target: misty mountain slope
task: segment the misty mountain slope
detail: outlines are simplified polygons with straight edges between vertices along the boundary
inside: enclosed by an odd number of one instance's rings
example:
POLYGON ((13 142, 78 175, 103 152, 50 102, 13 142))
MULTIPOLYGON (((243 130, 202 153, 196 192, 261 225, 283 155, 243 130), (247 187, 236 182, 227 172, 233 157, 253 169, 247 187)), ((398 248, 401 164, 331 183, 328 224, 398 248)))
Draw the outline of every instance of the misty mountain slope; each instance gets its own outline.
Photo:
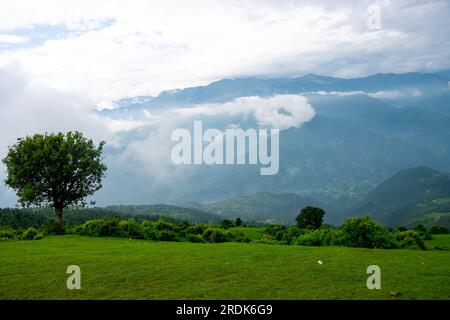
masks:
POLYGON ((389 226, 413 226, 418 223, 450 225, 450 175, 446 173, 442 173, 425 167, 417 167, 400 171, 384 182, 379 185, 366 196, 362 201, 357 204, 353 210, 355 215, 368 214, 372 216, 377 220, 389 226))
MULTIPOLYGON (((271 220, 280 223, 287 223, 291 224, 295 223, 295 217, 299 214, 301 209, 307 206, 317 206, 321 207, 328 212, 333 210, 328 208, 315 199, 305 196, 289 193, 257 193, 230 198, 226 200, 205 204, 199 207, 201 210, 215 214, 225 218, 235 219, 239 217, 245 221, 265 222, 267 220, 271 220)), ((334 220, 332 215, 326 213, 325 221, 330 223, 334 220)))
POLYGON ((250 77, 246 78, 226 79, 215 81, 208 85, 181 89, 163 91, 156 97, 147 96, 126 98, 114 102, 120 108, 113 110, 103 110, 104 114, 109 116, 124 115, 124 108, 129 112, 138 109, 148 108, 152 109, 206 103, 220 103, 232 100, 237 97, 250 96, 270 96, 278 94, 301 94, 321 91, 332 92, 337 91, 348 92, 361 91, 369 93, 375 93, 381 91, 401 91, 405 89, 412 90, 442 92, 448 89, 448 79, 440 74, 414 73, 407 73, 403 74, 377 74, 365 77, 347 79, 309 74, 301 77, 291 78, 275 78, 271 79, 250 77))
MULTIPOLYGON (((316 111, 316 116, 310 121, 299 127, 282 130, 280 134, 280 168, 278 174, 271 176, 260 176, 258 165, 204 166, 173 166, 173 170, 181 173, 174 178, 165 178, 166 184, 159 184, 143 170, 139 170, 139 163, 130 162, 120 166, 120 170, 110 170, 108 179, 104 185, 105 192, 99 191, 98 196, 100 203, 181 203, 188 201, 202 202, 222 200, 244 194, 263 192, 283 192, 307 195, 334 208, 339 208, 339 221, 351 214, 348 209, 377 185, 396 172, 405 168, 425 165, 440 170, 450 170, 450 119, 442 115, 415 107, 397 108, 366 95, 333 96, 327 95, 308 95, 309 102, 316 111)), ((234 119, 232 123, 243 128, 257 128, 256 122, 250 117, 247 119, 234 119)), ((225 129, 229 122, 220 118, 214 123, 205 122, 210 126, 225 129)))

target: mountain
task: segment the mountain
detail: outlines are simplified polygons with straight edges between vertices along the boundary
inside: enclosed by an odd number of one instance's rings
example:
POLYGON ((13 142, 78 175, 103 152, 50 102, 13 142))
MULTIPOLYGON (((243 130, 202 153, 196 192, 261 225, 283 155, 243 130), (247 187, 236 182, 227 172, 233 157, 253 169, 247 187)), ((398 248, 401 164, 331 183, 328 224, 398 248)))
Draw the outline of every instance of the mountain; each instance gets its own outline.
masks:
MULTIPOLYGON (((155 97, 135 97, 117 101, 117 109, 99 112, 103 116, 118 119, 145 121, 145 113, 163 117, 165 111, 174 107, 181 108, 197 104, 227 102, 242 96, 270 97, 279 94, 303 94, 315 112, 316 117, 300 126, 294 126, 280 132, 280 166, 278 174, 271 176, 260 176, 259 165, 205 166, 170 166, 170 130, 166 130, 167 136, 158 136, 158 126, 150 126, 119 133, 125 142, 123 147, 132 157, 121 159, 122 149, 105 148, 109 171, 103 187, 96 195, 97 203, 104 205, 127 203, 168 203, 178 205, 188 202, 211 203, 255 193, 290 193, 309 197, 336 210, 332 211, 333 223, 340 223, 346 217, 352 215, 354 206, 379 184, 388 179, 397 172, 406 168, 425 166, 441 171, 450 171, 450 91, 448 85, 448 72, 433 73, 377 74, 365 77, 347 79, 310 74, 301 77, 272 79, 268 78, 255 78, 223 79, 204 86, 166 91, 155 97), (142 148, 148 149, 140 158, 142 148), (155 134, 159 139, 151 139, 155 134)), ((253 113, 232 116, 218 112, 216 116, 196 117, 204 122, 204 127, 222 130, 231 126, 245 129, 259 127, 253 113)))
POLYGON ((300 94, 323 91, 328 92, 353 92, 374 93, 382 91, 391 91, 408 89, 413 90, 439 92, 448 90, 447 72, 433 74, 425 73, 383 74, 377 74, 365 77, 347 79, 310 74, 301 77, 289 78, 257 78, 253 77, 219 80, 203 86, 163 91, 157 97, 146 96, 125 98, 114 102, 119 108, 112 110, 104 110, 103 113, 110 116, 121 115, 145 108, 154 109, 178 106, 182 106, 205 103, 222 103, 244 96, 271 96, 277 94, 300 94), (126 113, 122 112, 126 109, 126 113))
MULTIPOLYGON (((121 161, 118 167, 111 164, 107 179, 104 184, 104 188, 96 194, 97 203, 104 205, 126 203, 162 203, 181 204, 187 201, 205 202, 218 201, 246 194, 265 192, 276 193, 295 193, 309 196, 333 208, 339 208, 339 212, 334 216, 341 215, 338 223, 349 214, 354 203, 360 200, 377 185, 399 171, 408 167, 427 166, 442 171, 450 171, 450 118, 438 113, 412 106, 400 108, 393 107, 387 103, 363 94, 333 95, 309 94, 305 95, 317 114, 314 118, 301 126, 282 130, 280 134, 280 168, 278 174, 273 176, 260 176, 258 166, 241 165, 221 166, 177 166, 170 170, 180 172, 175 181, 162 186, 154 183, 141 167, 121 161)), ((232 119, 234 125, 244 128, 257 128, 257 123, 252 117, 232 119)), ((208 122, 208 126, 222 130, 230 124, 220 118, 215 122, 208 122)), ((134 131, 127 133, 133 135, 134 131)))
POLYGON ((390 227, 405 226, 414 226, 420 223, 428 225, 441 225, 450 226, 450 174, 446 173, 442 173, 423 166, 400 171, 384 182, 380 184, 373 190, 361 201, 357 204, 353 210, 355 215, 369 214, 379 221, 390 227))
POLYGON ((317 206, 323 208, 327 213, 324 218, 326 223, 332 223, 337 221, 335 209, 329 207, 310 197, 297 194, 287 193, 266 193, 248 194, 247 195, 231 198, 221 201, 200 205, 198 208, 202 210, 219 216, 225 218, 235 219, 239 217, 244 221, 265 222, 270 221, 274 222, 291 224, 295 223, 295 217, 299 214, 301 209, 307 206, 317 206))

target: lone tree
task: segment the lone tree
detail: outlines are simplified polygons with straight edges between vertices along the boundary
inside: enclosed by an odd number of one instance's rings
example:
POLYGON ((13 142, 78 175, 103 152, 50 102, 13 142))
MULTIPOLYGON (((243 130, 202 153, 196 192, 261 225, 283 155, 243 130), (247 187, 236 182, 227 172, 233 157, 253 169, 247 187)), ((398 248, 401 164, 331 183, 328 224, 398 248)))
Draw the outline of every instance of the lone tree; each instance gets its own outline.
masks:
POLYGON ((325 213, 325 211, 320 208, 316 207, 308 206, 304 208, 303 208, 300 213, 296 218, 297 224, 299 228, 306 228, 317 229, 321 227, 323 221, 323 217, 325 213))
POLYGON ((17 192, 19 203, 23 206, 37 205, 35 206, 49 205, 55 209, 58 231, 63 232, 64 228, 62 214, 65 207, 72 205, 86 205, 85 198, 94 193, 102 187, 101 181, 105 174, 107 168, 102 162, 101 155, 105 142, 101 141, 98 147, 93 141, 84 137, 80 132, 69 132, 64 135, 63 133, 39 134, 18 139, 17 143, 9 148, 7 155, 2 161, 7 166, 7 176, 4 183, 17 192))

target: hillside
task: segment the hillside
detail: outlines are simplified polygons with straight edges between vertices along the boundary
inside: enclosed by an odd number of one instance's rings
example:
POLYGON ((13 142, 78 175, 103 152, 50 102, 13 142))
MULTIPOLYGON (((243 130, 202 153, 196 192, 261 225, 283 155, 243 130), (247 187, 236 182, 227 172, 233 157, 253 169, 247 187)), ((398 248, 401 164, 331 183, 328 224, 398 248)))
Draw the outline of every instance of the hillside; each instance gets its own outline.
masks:
MULTIPOLYGON (((127 205, 87 208, 67 208, 64 212, 64 221, 69 224, 78 224, 83 223, 88 220, 115 217, 119 217, 123 219, 134 219, 138 221, 143 219, 152 220, 163 218, 171 220, 186 221, 193 223, 213 223, 218 222, 219 217, 215 215, 201 211, 197 209, 161 204, 155 205, 127 205)), ((55 214, 52 208, 26 208, 20 209, 0 208, 0 226, 22 227, 35 226, 39 226, 44 224, 54 219, 55 214)))
POLYGON ((271 219, 274 222, 291 224, 295 222, 295 218, 303 207, 310 206, 318 206, 323 208, 328 212, 324 220, 331 223, 339 220, 336 216, 336 211, 328 208, 318 201, 310 197, 297 194, 287 193, 256 193, 232 198, 225 200, 202 205, 199 207, 200 209, 220 216, 224 218, 230 218, 234 219, 238 217, 246 221, 264 222, 271 219))
POLYGON ((379 185, 372 191, 360 202, 355 207, 353 211, 354 215, 368 214, 388 226, 413 226, 419 223, 430 225, 432 224, 450 226, 450 175, 446 173, 442 173, 425 167, 417 167, 398 172, 389 179, 379 185))

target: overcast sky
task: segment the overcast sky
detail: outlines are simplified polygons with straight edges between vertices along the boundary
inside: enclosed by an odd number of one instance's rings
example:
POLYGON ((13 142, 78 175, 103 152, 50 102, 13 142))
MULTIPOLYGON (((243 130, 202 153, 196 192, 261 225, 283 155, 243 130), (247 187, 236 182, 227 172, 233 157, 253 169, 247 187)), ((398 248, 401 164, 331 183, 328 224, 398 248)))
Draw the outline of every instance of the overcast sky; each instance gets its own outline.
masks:
POLYGON ((450 68, 450 1, 360 1, 320 1, 167 1, 80 0, 74 1, 50 0, 0 0, 0 66, 19 70, 31 83, 80 94, 96 103, 108 102, 122 97, 141 95, 156 95, 162 90, 206 84, 220 78, 247 76, 292 76, 311 73, 349 77, 385 72, 432 71, 450 68), (381 28, 377 30, 367 28, 367 8, 373 4, 379 5, 381 16, 381 28))

